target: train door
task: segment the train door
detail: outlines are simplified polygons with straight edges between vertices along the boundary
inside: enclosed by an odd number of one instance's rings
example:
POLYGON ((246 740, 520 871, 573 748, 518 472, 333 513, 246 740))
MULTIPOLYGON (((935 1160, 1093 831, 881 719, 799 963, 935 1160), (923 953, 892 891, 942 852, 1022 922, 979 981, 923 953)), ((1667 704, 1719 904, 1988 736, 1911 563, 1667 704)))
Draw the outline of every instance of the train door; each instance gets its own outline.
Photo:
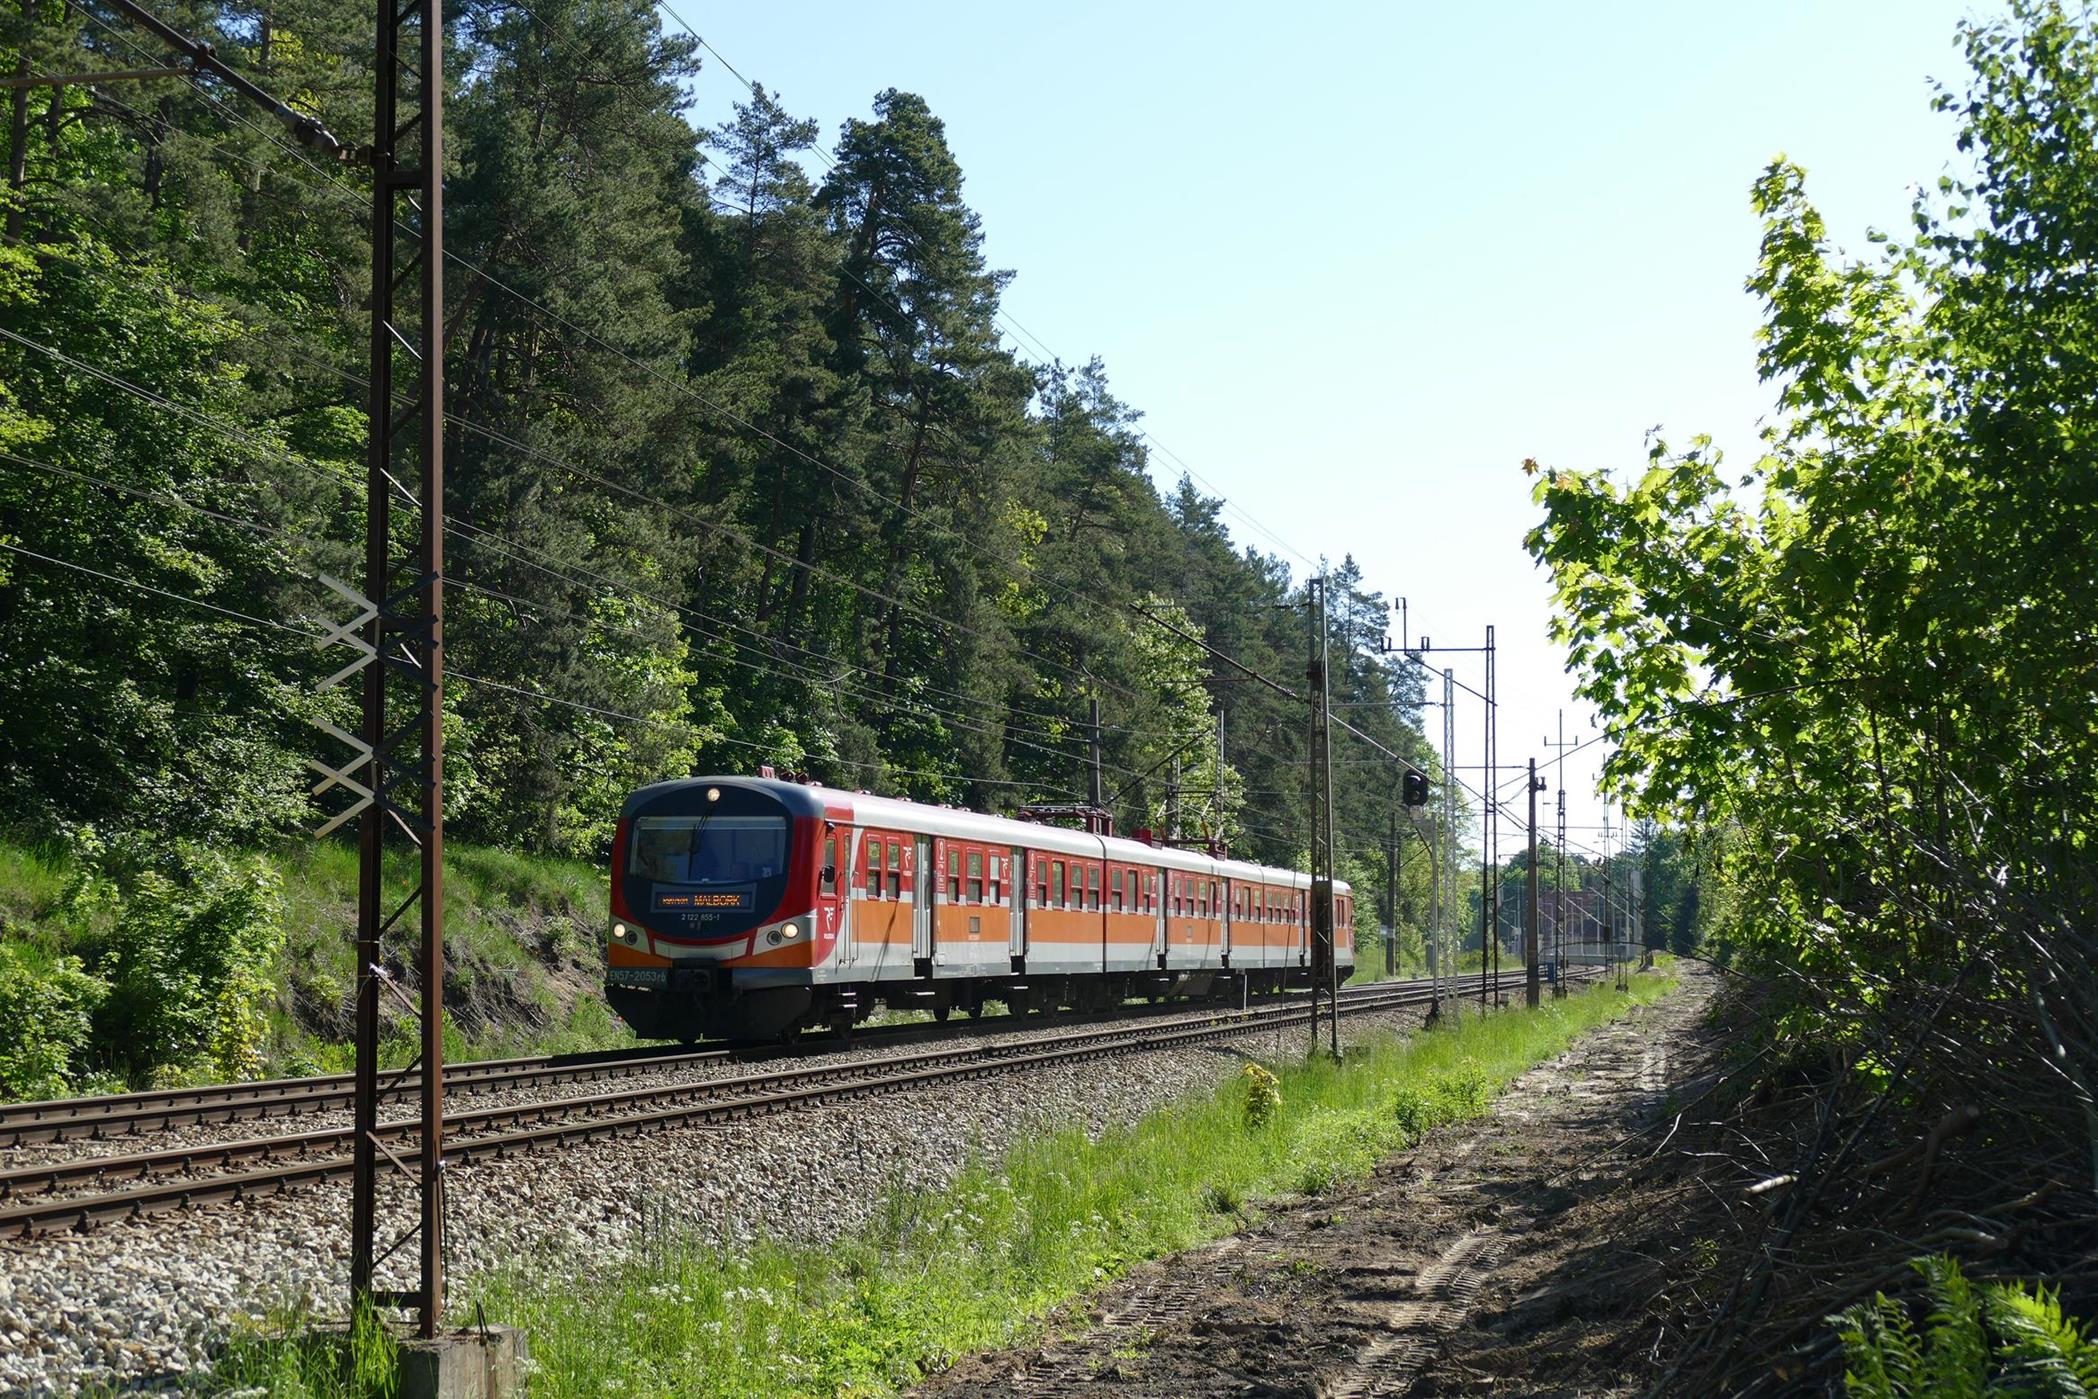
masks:
POLYGON ((835 964, 842 964, 849 955, 849 919, 846 915, 848 904, 849 873, 847 869, 855 842, 850 833, 828 824, 824 830, 817 902, 818 937, 833 943, 830 954, 835 964))
POLYGON ((1220 965, 1229 967, 1232 946, 1233 920, 1241 887, 1234 881, 1228 879, 1221 882, 1222 896, 1218 913, 1220 925, 1220 938, 1219 947, 1220 965))
POLYGON ((841 903, 841 920, 834 960, 839 967, 852 965, 857 959, 859 926, 864 890, 863 860, 869 848, 857 828, 845 828, 846 837, 841 874, 845 886, 841 903))
POLYGON ((1012 846, 1008 889, 1011 911, 1009 922, 1009 955, 1015 959, 1023 958, 1027 951, 1026 917, 1028 880, 1031 873, 1028 867, 1026 852, 1021 848, 1012 846))
POLYGON ((933 897, 938 875, 932 864, 931 837, 920 835, 915 839, 915 860, 913 868, 912 939, 913 957, 928 964, 934 956, 933 897))
POLYGON ((1154 932, 1153 955, 1156 965, 1162 969, 1167 966, 1168 942, 1168 904, 1171 876, 1151 869, 1144 874, 1146 892, 1154 914, 1154 932))

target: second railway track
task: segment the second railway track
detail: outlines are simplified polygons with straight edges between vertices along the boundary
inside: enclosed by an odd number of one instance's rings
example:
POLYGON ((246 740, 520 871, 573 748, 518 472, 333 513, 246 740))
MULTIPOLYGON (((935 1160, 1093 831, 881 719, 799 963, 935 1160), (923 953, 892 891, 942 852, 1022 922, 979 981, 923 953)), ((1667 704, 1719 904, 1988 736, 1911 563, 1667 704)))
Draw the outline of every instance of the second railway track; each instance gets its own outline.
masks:
MULTIPOLYGON (((345 1109, 354 1101, 354 1075, 341 1073, 0 1105, 0 1149, 81 1140, 108 1140, 191 1126, 221 1126, 244 1121, 265 1121, 345 1109)), ((571 1083, 585 1083, 741 1061, 761 1062, 894 1044, 1047 1028, 1043 1022, 1002 1015, 956 1025, 907 1023, 862 1029, 849 1037, 811 1036, 792 1049, 769 1046, 662 1046, 559 1056, 536 1056, 461 1062, 445 1066, 445 1092, 475 1094, 571 1083)), ((421 1090, 419 1074, 388 1069, 380 1073, 380 1102, 411 1102, 421 1090)), ((1136 1013, 1157 1018, 1201 1012, 1199 1007, 1136 1013)), ((1102 1016, 1062 1020, 1065 1025, 1095 1023, 1102 1016)))
MULTIPOLYGON (((450 1166, 532 1149, 692 1123, 722 1121, 1039 1066, 1226 1038, 1306 1019, 1301 1000, 1169 1017, 1126 1020, 994 1044, 962 1044, 908 1053, 490 1108, 448 1115, 445 1154, 450 1166)), ((37 1234, 217 1200, 235 1200, 349 1175, 352 1128, 334 1128, 132 1154, 74 1159, 0 1171, 0 1234, 37 1234), (122 1179, 122 1187, 72 1194, 83 1187, 107 1187, 122 1179)), ((1359 987, 1341 1000, 1342 1013, 1353 1015, 1428 1003, 1433 989, 1411 984, 1359 987)), ((418 1135, 414 1120, 381 1123, 381 1149, 398 1151, 418 1135)), ((719 1052, 678 1057, 722 1059, 719 1052)))

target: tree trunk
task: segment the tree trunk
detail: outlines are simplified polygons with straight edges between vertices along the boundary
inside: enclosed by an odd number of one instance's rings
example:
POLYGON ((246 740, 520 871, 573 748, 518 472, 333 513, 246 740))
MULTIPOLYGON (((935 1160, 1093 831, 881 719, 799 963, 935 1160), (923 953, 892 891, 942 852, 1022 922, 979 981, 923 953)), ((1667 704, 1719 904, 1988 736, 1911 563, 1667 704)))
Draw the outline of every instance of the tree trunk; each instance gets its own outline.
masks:
POLYGON ((151 209, 158 211, 161 206, 160 195, 166 167, 162 152, 165 134, 172 128, 173 102, 172 97, 162 97, 158 103, 154 114, 148 120, 143 178, 143 191, 151 209))
MULTIPOLYGON (((29 88, 17 87, 10 92, 10 130, 8 185, 11 198, 5 221, 5 231, 9 238, 19 237, 22 231, 24 214, 21 202, 26 181, 26 149, 29 113, 29 88)), ((34 37, 37 7, 36 0, 24 0, 23 40, 15 68, 15 77, 25 80, 30 76, 30 41, 34 37)))
POLYGON ((810 513, 804 517, 796 552, 798 566, 794 569, 789 599, 781 617, 780 632, 791 636, 796 628, 808 591, 808 582, 814 557, 818 532, 816 514, 813 504, 810 513))
MULTIPOLYGON (((884 576, 884 591, 891 600, 900 592, 910 533, 910 513, 922 467, 924 447, 929 427, 930 404, 921 397, 913 437, 899 496, 899 510, 894 522, 890 549, 884 576)), ((900 609, 896 601, 886 601, 882 628, 883 693, 894 697, 894 657, 899 643, 900 609)))

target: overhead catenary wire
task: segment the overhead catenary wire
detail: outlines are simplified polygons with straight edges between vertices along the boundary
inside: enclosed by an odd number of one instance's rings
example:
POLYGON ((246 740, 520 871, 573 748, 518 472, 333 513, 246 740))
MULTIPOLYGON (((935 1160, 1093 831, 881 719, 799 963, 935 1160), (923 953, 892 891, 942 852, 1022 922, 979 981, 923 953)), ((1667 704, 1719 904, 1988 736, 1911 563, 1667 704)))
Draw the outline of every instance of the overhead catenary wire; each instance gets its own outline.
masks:
MULTIPOLYGON (((596 474, 557 459, 546 458, 544 454, 505 435, 477 424, 461 423, 469 430, 477 431, 489 436, 493 440, 517 450, 535 453, 557 466, 605 488, 619 491, 633 498, 691 519, 696 524, 706 528, 719 530, 739 539, 743 543, 781 562, 800 567, 808 567, 821 576, 829 577, 878 600, 920 616, 937 625, 955 627, 967 633, 979 635, 969 628, 961 627, 947 619, 936 617, 904 599, 894 597, 877 589, 871 589, 855 580, 831 573, 816 566, 806 564, 758 542, 722 522, 699 519, 660 499, 608 480, 596 474)), ((597 343, 621 358, 695 399, 703 405, 715 410, 740 429, 754 433, 782 448, 865 490, 870 491, 879 498, 889 500, 855 477, 841 472, 760 428, 723 409, 686 385, 670 379, 652 366, 637 360, 619 348, 574 325, 486 270, 453 253, 448 255, 451 259, 494 286, 559 323, 597 343)), ((263 129, 264 137, 285 148, 292 157, 319 175, 323 184, 333 192, 347 201, 356 198, 351 192, 317 169, 300 152, 285 145, 278 133, 263 129)), ((1416 766, 1344 720, 1339 720, 1342 729, 1372 746, 1392 761, 1416 771, 1421 771, 1416 766)), ((1249 675, 1256 675, 1249 668, 1243 667, 1220 651, 1181 629, 1171 628, 1184 638, 1196 642, 1209 654, 1226 660, 1249 675)), ((1070 669, 1062 664, 1036 655, 1021 648, 1023 654, 1034 660, 1062 669, 1070 669)), ((1155 615, 1140 607, 1135 610, 1155 623, 1165 625, 1155 615)), ((1073 675, 1090 682, 1097 682, 1097 678, 1083 672, 1071 671, 1073 675)), ((1266 681, 1280 692, 1293 698, 1300 698, 1284 687, 1266 681)), ((995 563, 1009 566, 1009 561, 1004 561, 980 549, 976 552, 983 553, 995 563)), ((216 107, 219 106, 209 93, 200 91, 199 96, 216 107)), ((1059 585, 1053 585, 1057 590, 1075 599, 1080 596, 1059 585)), ((235 111, 233 119, 253 126, 235 111)), ((908 509, 898 502, 892 500, 888 502, 900 509, 908 509)), ((724 66, 731 66, 723 59, 724 66)), ((920 512, 912 512, 915 518, 920 512)), ((1110 686, 1116 689, 1123 688, 1119 686, 1110 686)), ((1265 681, 1266 677, 1256 677, 1265 681)))
MULTIPOLYGON (((469 273, 703 407, 741 431, 756 435, 809 464, 847 481, 855 479, 717 403, 688 384, 670 376, 540 303, 487 270, 447 248, 444 257, 469 273)), ((760 542, 734 526, 697 516, 649 494, 571 465, 579 477, 643 503, 650 503, 704 530, 726 534, 780 564, 805 571, 895 607, 938 627, 990 643, 995 640, 980 631, 819 565, 760 542)), ((234 111, 231 118, 257 130, 316 175, 333 196, 362 210, 362 198, 336 181, 274 133, 234 111)), ((1090 685, 1101 686, 1134 699, 1141 698, 1128 688, 1016 645, 1016 653, 1090 685)), ((1004 563, 963 534, 959 534, 861 483, 870 494, 936 529, 994 563, 1004 563)), ((198 93, 206 101, 218 105, 209 93, 198 93)))
MULTIPOLYGON (((1319 568, 1319 563, 1231 499, 1149 429, 1139 425, 1138 434, 1177 465, 1189 477, 1207 487, 1224 508, 1310 568, 1319 568)), ((746 91, 755 92, 755 84, 746 77, 675 8, 663 0, 656 0, 657 6, 721 63, 746 91)), ((1002 305, 996 314, 996 320, 1017 345, 1024 338, 1045 358, 1056 363, 1069 363, 1044 341, 1017 321, 1002 305)), ((827 173, 836 171, 836 162, 817 145, 808 148, 824 166, 827 173)), ((898 235, 908 241, 917 241, 914 231, 899 226, 898 235)))
MULTIPOLYGON (((319 631, 233 609, 0 541, 0 549, 117 585, 209 611, 241 623, 316 640, 325 634, 319 631)), ((448 676, 466 684, 483 686, 538 701, 628 723, 686 733, 700 738, 701 743, 718 742, 765 752, 765 745, 724 735, 698 736, 699 724, 679 723, 592 705, 453 669, 448 676)), ((1075 796, 1071 791, 1025 780, 973 778, 968 775, 911 769, 836 757, 825 759, 863 770, 947 780, 957 780, 1051 792, 1057 795, 1075 796)))
MULTIPOLYGON (((143 490, 99 477, 31 459, 12 452, 0 451, 0 459, 27 468, 55 474, 136 498, 174 505, 191 510, 215 520, 254 532, 310 545, 317 542, 263 522, 247 520, 202 506, 174 492, 163 493, 143 490)), ((1006 729, 993 730, 974 723, 966 717, 928 706, 922 708, 855 691, 856 697, 867 703, 891 707, 896 713, 911 714, 931 711, 961 728, 1002 739, 1018 746, 1036 750, 1058 759, 1071 760, 1074 754, 1041 746, 1006 729)), ((453 580, 455 586, 469 592, 526 605, 574 620, 589 620, 537 600, 521 599, 469 580, 453 580)), ((839 677, 792 671, 729 657, 728 662, 756 672, 805 683, 840 686, 839 677)), ((17 551, 71 568, 75 565, 25 550, 17 551)), ((988 785, 1000 785, 1001 779, 977 778, 961 775, 959 780, 978 781, 988 785)), ((164 595, 200 606, 215 605, 169 593, 164 595)), ((704 639, 724 640, 691 628, 687 628, 704 639)), ((243 620, 260 621, 247 614, 227 612, 243 620)), ((99 575, 130 584, 133 580, 115 579, 113 575, 99 575)), ((460 524, 456 519, 448 522, 448 528, 460 524)), ((1129 770, 1111 764, 1119 773, 1129 770)), ((144 589, 150 585, 132 583, 144 589)), ((467 542, 475 542, 470 535, 467 542)))
MULTIPOLYGON (((0 327, 0 333, 30 349, 41 352, 113 386, 138 395, 155 404, 179 413, 207 429, 233 435, 245 445, 259 452, 273 450, 266 444, 256 442, 239 427, 212 418, 208 415, 56 349, 0 327)), ((500 444, 530 455, 546 463, 593 480, 601 479, 583 469, 456 414, 447 413, 447 422, 486 436, 500 444)), ((812 655, 818 654, 755 631, 738 623, 694 610, 683 604, 671 602, 642 593, 628 585, 617 584, 601 578, 609 586, 619 587, 658 606, 673 608, 749 634, 769 644, 781 645, 812 655)), ((1008 703, 941 690, 943 694, 1004 709, 1008 712, 1045 720, 1056 718, 1021 709, 1008 703)), ((332 371, 361 384, 362 378, 347 370, 337 368, 332 371)), ((402 506, 412 514, 417 508, 412 501, 404 501, 402 506)), ((448 527, 463 523, 458 516, 448 518, 448 527)), ((481 533, 467 520, 463 526, 471 531, 481 533)), ((835 683, 835 677, 825 676, 822 683, 835 683)), ((330 483, 339 486, 346 484, 329 476, 330 483)), ((865 667, 852 667, 866 674, 865 667)), ((555 570, 555 576, 568 577, 555 570)), ((920 706, 937 710, 937 706, 920 706)))
MULTIPOLYGON (((552 311, 478 265, 447 249, 446 258, 522 303, 589 340, 680 393, 685 394, 741 430, 754 433, 800 459, 861 490, 927 525, 1002 568, 1009 570, 1011 563, 984 549, 973 540, 873 489, 860 479, 842 471, 714 403, 687 384, 674 379, 552 311)), ((700 527, 725 533, 777 562, 807 570, 814 576, 825 577, 933 623, 985 640, 990 640, 974 629, 937 616, 916 605, 809 562, 792 557, 785 552, 760 543, 735 527, 694 517, 665 501, 577 467, 548 459, 553 463, 605 488, 612 489, 644 503, 650 503, 700 527)), ((233 119, 261 131, 264 137, 286 151, 293 159, 313 171, 333 194, 348 201, 356 196, 311 163, 302 152, 284 142, 278 133, 259 126, 239 111, 232 112, 233 119)), ((1019 655, 1064 671, 1091 685, 1101 685, 1135 700, 1140 697, 1123 686, 1018 647, 1019 655)), ((1266 680, 1200 639, 1176 627, 1167 628, 1258 679, 1266 680)), ((1409 762, 1341 719, 1337 724, 1374 745, 1394 761, 1412 767, 1409 762)), ((536 451, 490 429, 472 425, 474 429, 515 450, 536 451)), ((1080 602, 1094 602, 1051 580, 1038 579, 1053 590, 1080 602)), ((1157 625, 1168 625, 1144 608, 1131 608, 1157 625)), ((673 14, 695 39, 705 43, 681 18, 673 14)), ((219 106, 208 93, 199 93, 205 100, 219 106)), ((1271 683, 1280 692, 1290 696, 1292 692, 1271 683)), ((129 44, 129 39, 116 31, 110 31, 129 44)))

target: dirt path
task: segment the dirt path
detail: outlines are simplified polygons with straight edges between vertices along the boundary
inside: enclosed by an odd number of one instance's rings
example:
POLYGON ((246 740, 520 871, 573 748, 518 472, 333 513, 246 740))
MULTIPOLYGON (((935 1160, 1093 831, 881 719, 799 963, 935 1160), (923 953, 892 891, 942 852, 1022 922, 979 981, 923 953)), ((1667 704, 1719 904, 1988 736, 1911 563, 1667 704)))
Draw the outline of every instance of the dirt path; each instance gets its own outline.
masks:
POLYGON ((1610 1296, 1612 1249, 1584 1227, 1584 1215, 1621 1184, 1624 1154, 1611 1149, 1657 1117, 1696 1051, 1709 978, 1692 973, 1676 993, 1586 1037, 1563 1056, 1517 1079, 1486 1119, 1433 1137, 1341 1194, 1280 1203, 1252 1230, 1134 1271, 1055 1328, 1043 1346, 971 1358, 918 1391, 945 1399, 967 1396, 1317 1396, 1321 1399, 1467 1393, 1582 1396, 1639 1390, 1652 1372, 1622 1374, 1627 1298, 1610 1296), (1596 1311, 1613 1318, 1601 1328, 1583 1325, 1596 1311))

